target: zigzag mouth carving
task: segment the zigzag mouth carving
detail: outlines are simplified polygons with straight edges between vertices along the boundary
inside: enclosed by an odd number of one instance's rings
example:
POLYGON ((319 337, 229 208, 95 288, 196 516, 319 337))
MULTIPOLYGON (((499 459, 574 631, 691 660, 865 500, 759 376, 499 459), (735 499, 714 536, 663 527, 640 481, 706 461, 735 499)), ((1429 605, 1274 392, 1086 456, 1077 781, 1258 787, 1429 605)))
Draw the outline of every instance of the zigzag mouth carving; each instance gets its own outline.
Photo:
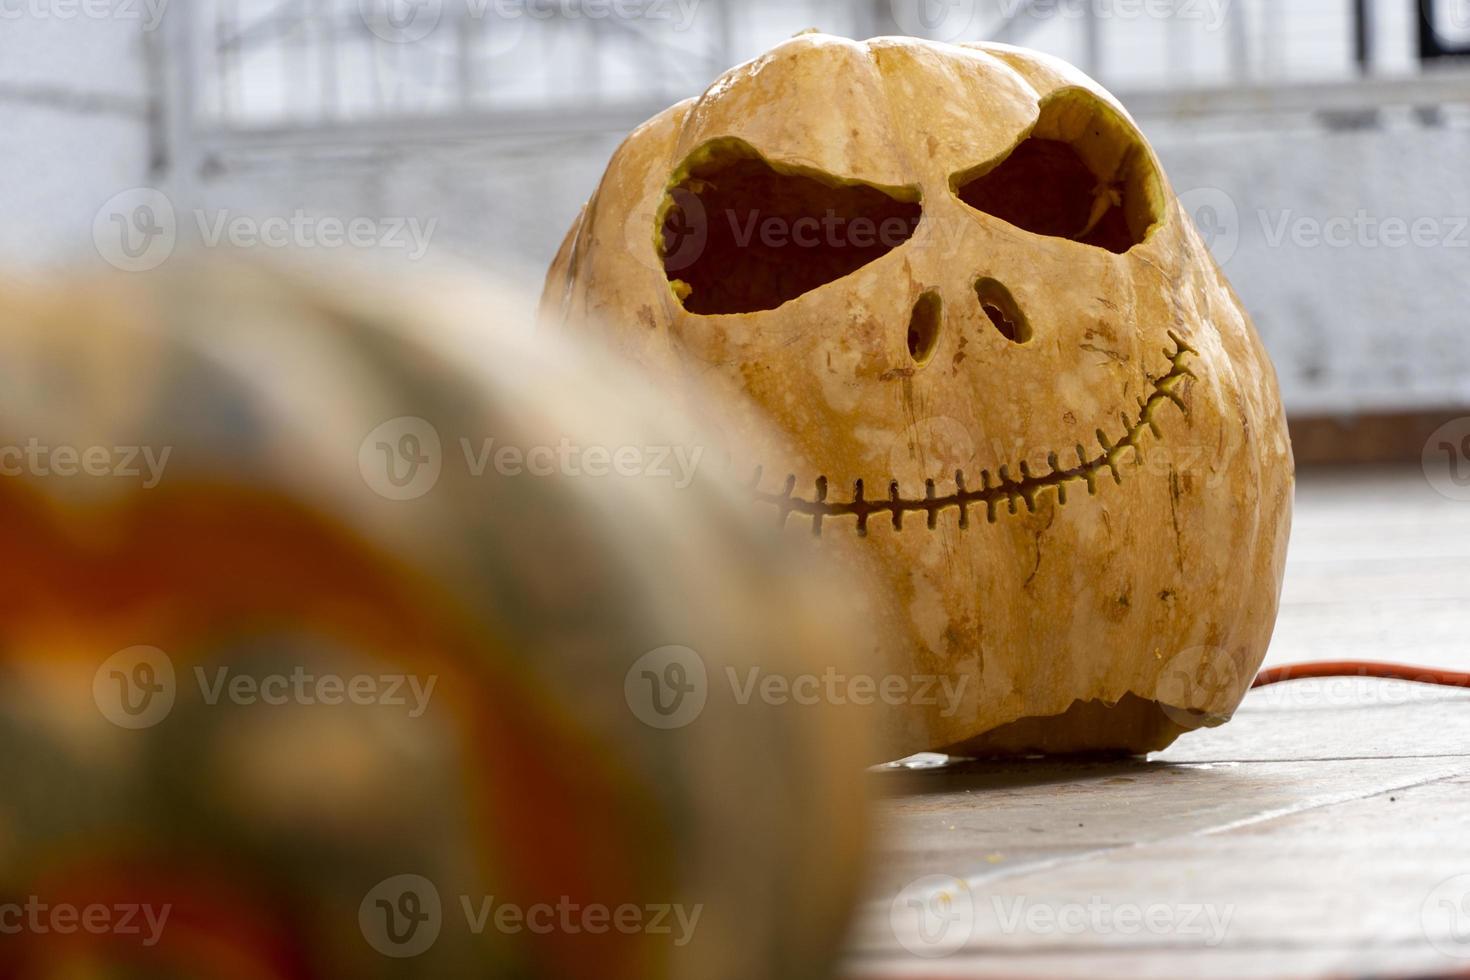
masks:
POLYGON ((1175 332, 1168 332, 1176 348, 1163 350, 1171 365, 1165 373, 1150 378, 1153 390, 1147 398, 1140 398, 1136 418, 1123 413, 1124 436, 1112 443, 1101 428, 1095 434, 1102 451, 1090 456, 1082 444, 1076 445, 1077 464, 1063 469, 1056 452, 1049 454, 1050 472, 1034 476, 1024 460, 1019 465, 1020 478, 1011 476, 1009 466, 1000 466, 995 480, 989 470, 982 471, 980 488, 968 489, 963 469, 955 473, 956 492, 939 497, 934 479, 927 480, 923 499, 903 498, 897 479, 890 482, 887 499, 866 500, 864 480, 855 481, 851 501, 829 500, 829 479, 820 475, 815 482, 815 499, 807 500, 795 495, 796 476, 789 475, 781 492, 763 492, 757 489, 764 470, 758 466, 748 489, 757 502, 776 506, 783 528, 792 513, 811 517, 813 534, 820 537, 824 518, 856 516, 858 536, 867 536, 869 519, 889 515, 895 530, 902 530, 904 513, 925 512, 929 530, 936 528, 940 512, 953 507, 959 509, 959 528, 968 529, 970 508, 984 505, 988 523, 996 523, 1002 508, 1014 516, 1022 504, 1034 514, 1038 495, 1045 489, 1055 488, 1060 506, 1067 503, 1068 483, 1085 482, 1089 496, 1098 493, 1099 476, 1106 470, 1117 485, 1123 483, 1119 467, 1123 453, 1133 449, 1136 460, 1141 461, 1143 433, 1151 432, 1157 440, 1164 436, 1154 417, 1166 401, 1174 404, 1188 417, 1189 409, 1177 389, 1194 375, 1187 362, 1198 353, 1175 332))

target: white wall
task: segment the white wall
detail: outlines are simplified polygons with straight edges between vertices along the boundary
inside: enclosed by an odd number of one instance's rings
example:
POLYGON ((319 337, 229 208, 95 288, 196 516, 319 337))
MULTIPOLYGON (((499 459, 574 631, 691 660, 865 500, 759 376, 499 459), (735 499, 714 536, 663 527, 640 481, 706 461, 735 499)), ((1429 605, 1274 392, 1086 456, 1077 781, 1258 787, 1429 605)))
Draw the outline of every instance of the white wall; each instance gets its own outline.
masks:
POLYGON ((1387 130, 1201 132, 1197 127, 1154 134, 1176 190, 1202 205, 1221 199, 1236 209, 1214 247, 1250 310, 1277 363, 1289 409, 1302 413, 1470 407, 1470 185, 1463 162, 1470 158, 1470 128, 1429 128, 1405 125, 1387 130))
POLYGON ((0 19, 0 216, 0 260, 9 269, 33 267, 65 260, 97 260, 91 233, 95 213, 113 194, 150 180, 149 79, 144 40, 146 21, 115 17, 96 19, 66 14, 62 4, 5 4, 0 19))

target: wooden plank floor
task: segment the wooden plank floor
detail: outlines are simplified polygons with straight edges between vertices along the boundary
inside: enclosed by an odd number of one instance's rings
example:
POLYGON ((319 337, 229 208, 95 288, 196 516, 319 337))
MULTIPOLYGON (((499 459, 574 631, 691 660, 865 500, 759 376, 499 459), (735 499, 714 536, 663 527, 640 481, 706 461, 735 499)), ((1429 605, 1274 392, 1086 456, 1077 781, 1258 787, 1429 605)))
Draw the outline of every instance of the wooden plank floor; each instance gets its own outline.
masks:
MULTIPOLYGON (((1297 681, 1251 693, 1232 723, 1193 734, 1146 761, 1012 765, 951 763, 932 756, 872 776, 883 796, 879 833, 881 855, 850 944, 847 975, 855 980, 910 977, 1160 977, 1470 976, 1470 693, 1390 681, 1297 681)), ((1413 468, 1302 474, 1281 618, 1267 664, 1323 659, 1386 659, 1462 669, 1470 668, 1470 504, 1441 498, 1413 468)))

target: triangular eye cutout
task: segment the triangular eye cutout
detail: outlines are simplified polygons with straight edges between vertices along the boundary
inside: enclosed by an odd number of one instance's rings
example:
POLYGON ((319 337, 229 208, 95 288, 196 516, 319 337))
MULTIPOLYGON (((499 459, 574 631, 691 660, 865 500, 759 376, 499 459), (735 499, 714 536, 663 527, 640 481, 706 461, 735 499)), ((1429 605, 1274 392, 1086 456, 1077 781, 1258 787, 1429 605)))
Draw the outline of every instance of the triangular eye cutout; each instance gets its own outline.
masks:
POLYGON ((1164 214, 1161 182, 1140 134, 1114 109, 1083 89, 1066 89, 1046 99, 1034 130, 1005 156, 955 176, 950 183, 963 203, 1034 234, 1073 240, 1121 254, 1143 241, 1164 214))
POLYGON ((707 315, 749 313, 774 309, 803 294, 844 277, 911 239, 923 214, 917 187, 883 188, 803 169, 774 166, 746 142, 726 138, 699 148, 674 176, 659 217, 659 250, 669 281, 688 312, 707 315))

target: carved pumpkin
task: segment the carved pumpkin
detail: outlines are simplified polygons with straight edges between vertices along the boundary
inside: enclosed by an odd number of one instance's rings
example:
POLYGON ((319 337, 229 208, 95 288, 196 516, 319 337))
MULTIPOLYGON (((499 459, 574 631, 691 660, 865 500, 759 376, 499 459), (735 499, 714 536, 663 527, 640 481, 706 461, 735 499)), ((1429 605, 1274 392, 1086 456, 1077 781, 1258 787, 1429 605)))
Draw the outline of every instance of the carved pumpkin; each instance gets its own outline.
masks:
POLYGON ((1292 458, 1273 371, 1245 312, 1172 192, 1155 155, 1123 108, 1097 84, 1059 60, 1006 45, 955 46, 894 37, 860 43, 813 33, 786 42, 640 127, 620 148, 550 271, 542 311, 554 322, 592 316, 613 346, 661 375, 672 398, 713 392, 735 405, 722 420, 754 508, 866 578, 878 646, 895 672, 948 678, 965 691, 961 704, 906 704, 886 721, 897 751, 939 748, 976 753, 1148 750, 1232 713, 1265 652, 1276 614, 1293 495, 1292 458))
POLYGON ((0 579, 2 893, 76 908, 133 903, 172 911, 155 943, 113 930, 7 934, 0 976, 436 977, 799 978, 825 975, 861 865, 863 746, 839 708, 736 700, 722 687, 724 671, 820 669, 853 650, 823 592, 751 528, 746 506, 719 482, 700 475, 685 489, 651 472, 602 478, 470 468, 458 440, 516 446, 678 446, 691 437, 653 418, 635 383, 559 347, 499 332, 518 308, 504 295, 432 280, 397 291, 331 275, 321 283, 254 266, 210 265, 175 274, 2 291, 0 446, 44 449, 43 464, 5 452, 0 505, 6 560, 0 579), (692 647, 709 674, 703 711, 677 727, 650 724, 624 691, 647 652, 671 645, 692 647), (604 909, 574 929, 472 927, 491 895, 499 907, 604 909), (301 669, 308 678, 390 678, 353 701, 313 684, 306 699, 266 683, 301 669), (429 699, 389 694, 392 676, 434 685, 429 699), (437 483, 405 489, 408 463, 439 469, 437 483), (136 447, 169 456, 151 486, 136 447), (420 443, 401 446, 389 421, 407 417, 420 443), (800 906, 759 914, 798 886, 808 895, 800 906), (699 916, 688 931, 658 905, 699 916), (382 470, 380 445, 403 454, 382 470))

